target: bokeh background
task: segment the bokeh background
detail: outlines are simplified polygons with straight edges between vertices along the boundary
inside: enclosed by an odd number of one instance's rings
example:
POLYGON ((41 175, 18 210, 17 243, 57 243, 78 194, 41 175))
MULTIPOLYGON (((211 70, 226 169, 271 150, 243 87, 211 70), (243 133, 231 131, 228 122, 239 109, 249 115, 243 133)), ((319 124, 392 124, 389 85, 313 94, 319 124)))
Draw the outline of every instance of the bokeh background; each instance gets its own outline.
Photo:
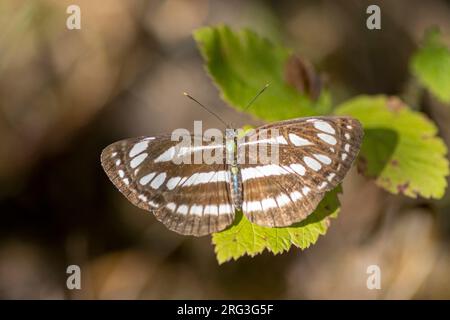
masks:
POLYGON ((101 151, 108 144, 125 137, 162 134, 180 127, 191 129, 195 120, 203 120, 205 127, 216 127, 217 121, 181 94, 186 90, 236 126, 260 122, 225 105, 205 71, 192 35, 192 30, 205 25, 228 23, 232 28, 249 27, 275 42, 281 42, 312 62, 326 78, 336 104, 359 93, 395 94, 421 109, 436 122, 446 143, 450 142, 449 109, 416 92, 408 70, 408 62, 427 27, 437 24, 450 45, 450 2, 441 0, 362 1, 358 0, 295 1, 119 0, 51 0, 33 1, 1 0, 0 8, 0 298, 111 299, 273 298, 280 299, 338 298, 375 299, 450 298, 450 197, 437 201, 388 195, 353 169, 345 180, 341 214, 332 223, 328 233, 308 250, 291 249, 288 253, 277 256, 267 253, 218 266, 210 237, 196 238, 184 237, 169 231, 149 214, 131 205, 112 185, 102 170, 99 159, 101 151), (371 3, 381 6, 382 31, 370 31, 365 28, 366 9, 371 3), (66 290, 66 267, 72 264, 80 265, 82 273, 82 290, 66 290), (66 30, 66 7, 74 3, 81 7, 81 30, 66 30), (372 264, 380 265, 382 273, 382 290, 368 290, 366 268, 372 264))

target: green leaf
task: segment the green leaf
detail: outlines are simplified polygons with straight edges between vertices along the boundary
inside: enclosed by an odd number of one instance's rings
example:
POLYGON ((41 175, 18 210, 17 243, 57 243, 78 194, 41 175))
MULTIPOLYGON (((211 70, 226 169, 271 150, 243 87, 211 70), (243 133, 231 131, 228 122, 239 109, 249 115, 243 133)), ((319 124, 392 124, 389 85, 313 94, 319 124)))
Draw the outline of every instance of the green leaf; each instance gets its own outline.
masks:
POLYGON ((266 249, 274 254, 278 254, 289 250, 292 245, 304 249, 315 243, 320 235, 325 234, 329 225, 329 218, 337 216, 340 204, 337 195, 341 188, 337 187, 326 195, 313 213, 304 220, 289 227, 277 228, 273 228, 263 227, 252 223, 239 211, 235 220, 229 228, 222 232, 213 234, 212 239, 219 264, 221 264, 232 259, 236 260, 242 256, 246 255, 253 256, 262 252, 266 249))
POLYGON ((440 38, 440 32, 436 29, 432 29, 426 33, 424 42, 421 48, 413 56, 410 64, 412 71, 422 84, 436 96, 440 100, 445 103, 450 103, 450 51, 442 42, 440 38))
POLYGON ((421 113, 413 111, 397 98, 389 98, 381 96, 360 96, 352 99, 337 107, 336 114, 349 115, 360 120, 363 125, 365 134, 359 158, 359 167, 366 175, 375 178, 376 184, 394 194, 401 193, 410 197, 422 196, 428 198, 441 198, 444 194, 447 185, 445 177, 449 174, 449 163, 445 156, 447 152, 446 144, 437 136, 437 127, 421 113))
POLYGON ((323 114, 331 111, 331 104, 329 94, 325 92, 316 101, 312 101, 307 94, 301 92, 286 82, 284 73, 286 64, 291 56, 291 51, 281 46, 275 45, 269 41, 248 30, 234 32, 225 26, 200 28, 194 35, 206 64, 207 70, 220 89, 223 99, 231 105, 240 110, 244 109, 248 103, 265 84, 270 83, 270 87, 253 104, 248 112, 263 120, 272 121, 312 115, 323 114))

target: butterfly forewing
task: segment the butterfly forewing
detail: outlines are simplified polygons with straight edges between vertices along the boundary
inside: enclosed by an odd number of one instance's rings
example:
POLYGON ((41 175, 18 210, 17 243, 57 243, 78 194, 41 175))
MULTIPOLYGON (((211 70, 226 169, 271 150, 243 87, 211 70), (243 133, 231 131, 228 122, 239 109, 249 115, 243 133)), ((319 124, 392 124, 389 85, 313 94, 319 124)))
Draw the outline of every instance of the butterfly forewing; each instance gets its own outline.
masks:
MULTIPOLYGON (((241 166, 241 171, 244 194, 242 209, 250 221, 265 226, 286 226, 302 220, 312 213, 326 192, 337 186, 342 180, 356 157, 360 147, 363 133, 360 123, 355 119, 347 117, 318 117, 297 119, 270 124, 259 128, 249 134, 239 146, 239 152, 245 153, 246 161, 241 166), (246 148, 251 141, 256 141, 263 132, 267 137, 267 132, 279 134, 270 141, 277 144, 278 157, 276 163, 262 164, 258 158, 260 153, 250 152, 246 148)), ((270 154, 271 149, 267 148, 270 154)))
MULTIPOLYGON (((156 217, 170 229, 182 234, 199 236, 219 231, 231 224, 234 218, 234 208, 230 199, 229 182, 229 174, 225 163, 199 164, 194 164, 194 159, 197 153, 202 152, 204 148, 213 149, 213 152, 224 152, 223 144, 218 145, 212 144, 190 148, 177 148, 179 141, 171 141, 171 135, 166 136, 133 138, 120 141, 112 144, 103 150, 101 158, 102 165, 108 176, 117 187, 134 205, 154 213, 156 217), (191 157, 190 163, 173 161, 177 158, 191 157)), ((197 137, 189 136, 193 146, 198 145, 197 137)))

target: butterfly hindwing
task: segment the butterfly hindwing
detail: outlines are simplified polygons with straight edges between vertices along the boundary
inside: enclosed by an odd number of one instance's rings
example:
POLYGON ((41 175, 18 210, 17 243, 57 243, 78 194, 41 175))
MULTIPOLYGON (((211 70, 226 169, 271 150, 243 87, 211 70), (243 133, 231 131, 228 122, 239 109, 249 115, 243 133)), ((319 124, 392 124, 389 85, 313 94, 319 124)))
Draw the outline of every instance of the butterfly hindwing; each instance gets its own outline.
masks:
MULTIPOLYGON (((158 220, 165 224, 168 228, 181 234, 200 236, 219 231, 231 224, 234 218, 234 210, 229 194, 229 176, 225 163, 202 164, 194 164, 194 157, 197 152, 202 152, 202 146, 192 149, 177 149, 178 141, 172 141, 170 135, 155 137, 146 137, 127 139, 114 143, 103 150, 101 158, 102 165, 109 178, 131 203, 143 209, 153 212, 158 220), (191 157, 190 163, 174 163, 175 157, 191 157)), ((214 145, 215 152, 224 152, 223 145, 214 145)), ((188 136, 194 146, 196 137, 188 136)))
POLYGON ((267 227, 278 227, 289 226, 306 218, 317 206, 323 197, 325 193, 316 193, 307 188, 302 186, 294 175, 276 176, 270 177, 270 183, 257 179, 248 180, 243 182, 245 190, 242 209, 247 218, 252 222, 267 227))

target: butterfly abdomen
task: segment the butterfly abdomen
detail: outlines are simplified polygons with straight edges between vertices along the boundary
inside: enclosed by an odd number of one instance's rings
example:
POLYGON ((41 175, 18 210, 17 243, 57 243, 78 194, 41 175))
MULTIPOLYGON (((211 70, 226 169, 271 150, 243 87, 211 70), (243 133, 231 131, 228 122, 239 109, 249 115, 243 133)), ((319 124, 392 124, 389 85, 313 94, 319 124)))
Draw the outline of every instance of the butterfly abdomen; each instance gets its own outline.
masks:
POLYGON ((239 210, 241 210, 243 198, 242 193, 242 179, 240 171, 238 166, 236 165, 231 165, 230 168, 230 177, 231 175, 230 183, 231 195, 234 207, 239 210))
POLYGON ((235 129, 226 129, 226 147, 227 161, 230 175, 229 184, 231 192, 231 198, 233 205, 235 209, 241 210, 243 198, 243 194, 242 179, 240 170, 238 165, 237 144, 237 133, 235 129))

